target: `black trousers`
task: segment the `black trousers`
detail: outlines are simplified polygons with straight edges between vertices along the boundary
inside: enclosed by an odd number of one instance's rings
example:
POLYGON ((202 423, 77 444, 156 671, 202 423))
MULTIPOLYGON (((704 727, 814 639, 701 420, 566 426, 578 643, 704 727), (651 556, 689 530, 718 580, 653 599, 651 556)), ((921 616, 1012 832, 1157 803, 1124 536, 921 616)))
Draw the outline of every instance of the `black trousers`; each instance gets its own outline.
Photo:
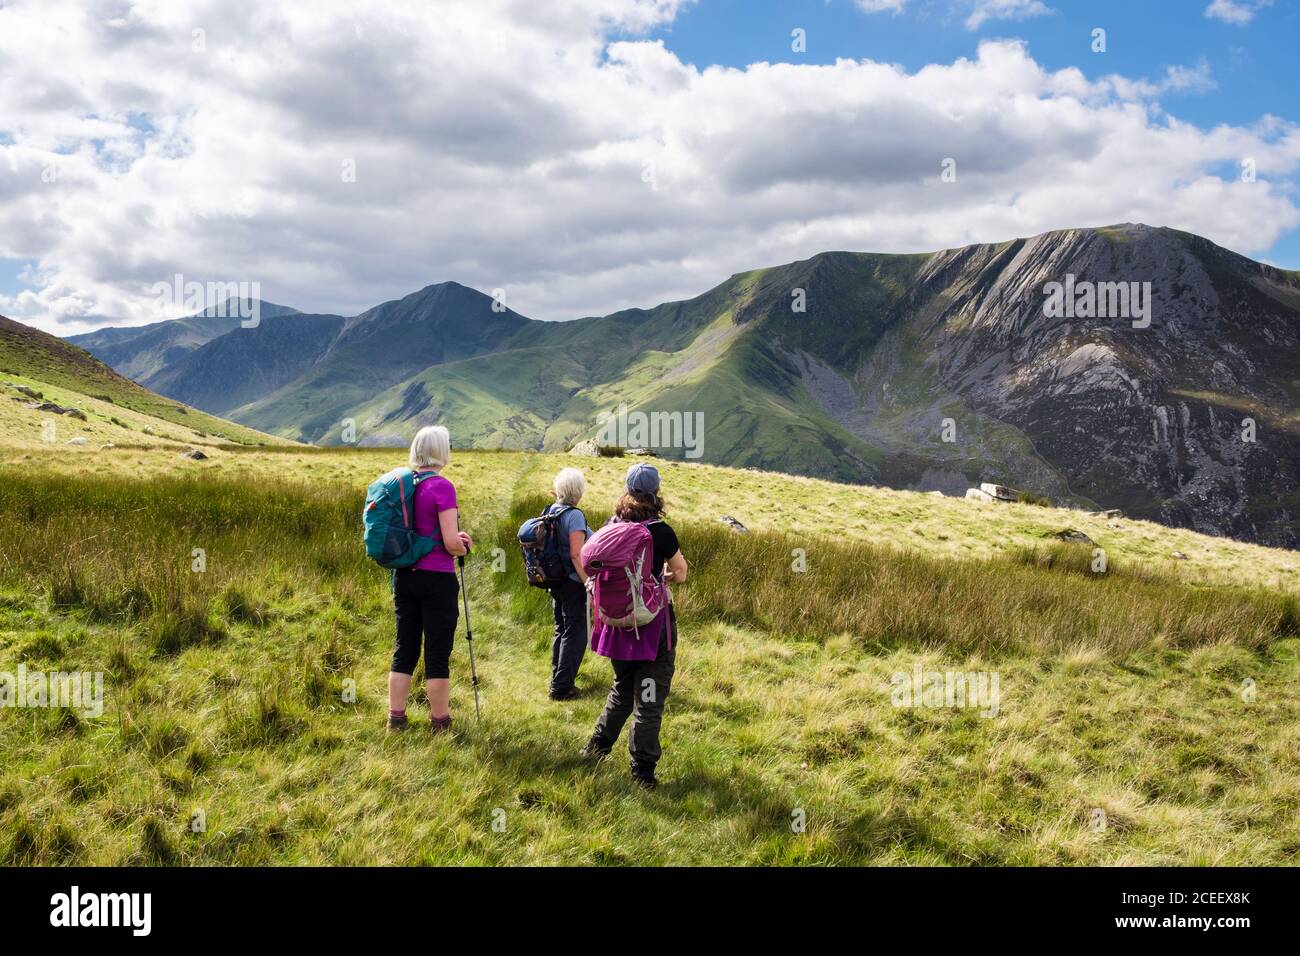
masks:
POLYGON ((551 589, 554 624, 552 647, 552 672, 550 690, 552 694, 565 693, 573 687, 587 647, 586 614, 586 588, 580 583, 567 578, 563 582, 551 589))
POLYGON ((394 586, 394 599, 396 615, 396 645, 391 665, 391 671, 404 674, 413 674, 420 656, 422 635, 424 648, 426 679, 445 679, 449 677, 449 663, 459 611, 459 590, 455 572, 404 569, 396 571, 394 586))
POLYGON ((674 672, 677 643, 677 629, 674 609, 670 606, 669 624, 661 638, 656 658, 651 661, 613 661, 614 682, 602 713, 597 720, 595 730, 596 741, 606 748, 612 748, 629 716, 633 718, 628 740, 632 773, 637 774, 651 774, 661 757, 660 732, 664 710, 674 672))

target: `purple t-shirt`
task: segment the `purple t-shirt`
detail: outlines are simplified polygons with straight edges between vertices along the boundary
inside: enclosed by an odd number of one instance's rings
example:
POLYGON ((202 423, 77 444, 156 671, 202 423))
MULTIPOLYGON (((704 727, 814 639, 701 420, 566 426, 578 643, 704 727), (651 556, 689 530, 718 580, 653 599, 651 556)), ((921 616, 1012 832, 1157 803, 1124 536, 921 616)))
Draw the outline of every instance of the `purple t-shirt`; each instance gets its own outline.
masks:
MULTIPOLYGON (((453 483, 440 475, 434 474, 421 480, 416 490, 414 508, 414 522, 416 534, 442 538, 438 517, 438 512, 457 507, 456 493, 453 483)), ((440 543, 434 546, 433 550, 414 565, 415 569, 455 573, 454 559, 440 543)))

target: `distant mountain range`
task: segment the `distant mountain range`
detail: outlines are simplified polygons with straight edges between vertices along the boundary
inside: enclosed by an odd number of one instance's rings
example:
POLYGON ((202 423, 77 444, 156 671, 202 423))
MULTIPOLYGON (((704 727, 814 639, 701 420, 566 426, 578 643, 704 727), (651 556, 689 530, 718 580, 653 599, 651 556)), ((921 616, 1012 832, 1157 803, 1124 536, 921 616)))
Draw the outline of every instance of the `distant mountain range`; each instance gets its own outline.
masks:
POLYGON ((107 329, 70 339, 156 392, 273 434, 324 444, 352 437, 365 444, 405 442, 420 423, 445 422, 458 445, 562 450, 600 430, 600 417, 624 403, 633 411, 703 413, 703 460, 954 494, 979 481, 998 481, 1065 503, 1123 509, 1130 515, 1276 545, 1300 546, 1300 275, 1249 260, 1192 234, 1140 225, 1051 232, 1037 237, 918 255, 826 253, 801 262, 739 274, 695 299, 561 323, 532 321, 455 282, 444 282, 352 317, 304 314, 266 303, 258 328, 245 329, 201 316, 134 329, 107 329), (1131 281, 1136 298, 1150 290, 1150 321, 1113 311, 1131 281), (1061 282, 1071 308, 1045 308, 1049 283, 1061 282))
MULTIPOLYGON (((228 303, 223 307, 213 307, 195 316, 158 322, 143 326, 117 328, 109 327, 70 337, 66 340, 90 352, 122 374, 138 381, 145 380, 211 340, 240 327, 239 311, 228 303)), ((267 302, 260 302, 260 317, 264 318, 295 314, 297 310, 267 302)))

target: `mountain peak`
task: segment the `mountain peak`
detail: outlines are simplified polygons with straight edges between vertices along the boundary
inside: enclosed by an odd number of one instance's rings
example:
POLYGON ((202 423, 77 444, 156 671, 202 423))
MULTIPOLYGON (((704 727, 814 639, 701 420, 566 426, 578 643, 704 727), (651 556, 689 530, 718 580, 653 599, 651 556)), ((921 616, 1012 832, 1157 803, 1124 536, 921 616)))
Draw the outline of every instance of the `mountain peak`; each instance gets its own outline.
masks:
POLYGON ((255 307, 262 318, 288 314, 299 314, 299 310, 262 299, 250 298, 245 299, 237 296, 229 296, 222 300, 193 315, 183 318, 224 318, 247 317, 252 314, 255 307))

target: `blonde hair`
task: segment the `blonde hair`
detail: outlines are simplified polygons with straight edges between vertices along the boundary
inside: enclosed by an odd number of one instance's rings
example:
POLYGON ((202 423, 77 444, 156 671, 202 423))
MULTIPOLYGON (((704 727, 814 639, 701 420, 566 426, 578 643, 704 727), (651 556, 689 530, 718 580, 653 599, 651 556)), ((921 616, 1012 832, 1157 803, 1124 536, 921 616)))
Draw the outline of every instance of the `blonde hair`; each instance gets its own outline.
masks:
POLYGON ((426 468, 439 469, 446 466, 450 457, 450 436, 446 427, 438 425, 422 427, 417 433, 411 444, 409 454, 409 466, 415 470, 426 468))
POLYGON ((573 467, 566 467, 556 475, 553 485, 557 500, 562 504, 573 506, 578 504, 585 491, 585 478, 582 471, 573 467))

